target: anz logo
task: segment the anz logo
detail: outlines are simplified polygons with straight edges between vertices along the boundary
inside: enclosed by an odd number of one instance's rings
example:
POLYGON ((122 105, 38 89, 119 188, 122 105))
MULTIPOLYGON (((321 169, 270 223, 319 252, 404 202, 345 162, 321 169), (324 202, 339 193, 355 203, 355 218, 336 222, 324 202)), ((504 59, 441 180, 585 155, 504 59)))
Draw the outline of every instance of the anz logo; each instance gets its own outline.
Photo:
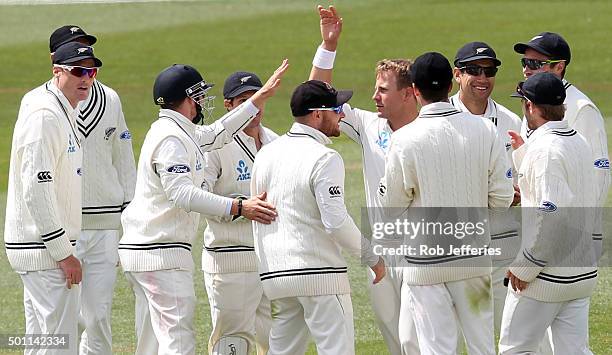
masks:
POLYGON ((538 210, 549 213, 554 212, 557 210, 557 206, 553 203, 549 201, 542 201, 540 207, 538 207, 538 210))
POLYGON ((75 153, 76 151, 76 147, 75 145, 71 134, 69 134, 68 151, 68 153, 75 153))
POLYGON ((251 174, 249 170, 248 171, 248 167, 244 161, 245 160, 239 160, 238 164, 236 169, 238 173, 238 176, 237 181, 243 181, 250 180, 251 178, 251 174))
POLYGON ((512 178, 512 170, 511 168, 507 170, 506 174, 505 174, 508 179, 512 178))
POLYGON ((383 132, 380 132, 377 141, 376 139, 376 143, 381 149, 385 150, 387 149, 389 145, 389 141, 390 135, 388 132, 384 131, 382 131, 383 132))
POLYGON ((124 130, 120 135, 120 139, 123 140, 131 140, 132 137, 130 131, 128 130, 124 130))
POLYGON ((197 158, 196 161, 195 170, 198 171, 202 169, 202 164, 199 158, 197 158))
POLYGON ((595 168, 609 170, 610 168, 610 162, 609 160, 605 158, 601 158, 594 161, 594 166, 595 168))

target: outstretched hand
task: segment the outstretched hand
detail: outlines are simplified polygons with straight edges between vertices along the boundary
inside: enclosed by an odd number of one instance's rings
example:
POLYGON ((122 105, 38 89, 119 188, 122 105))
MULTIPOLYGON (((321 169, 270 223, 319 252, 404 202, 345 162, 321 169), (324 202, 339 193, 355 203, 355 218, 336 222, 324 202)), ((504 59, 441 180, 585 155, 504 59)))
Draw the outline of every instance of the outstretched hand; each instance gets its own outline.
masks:
POLYGON ((282 77, 287 70, 289 66, 288 59, 284 59, 280 66, 279 66, 266 82, 261 89, 260 89, 251 97, 251 101, 255 106, 261 110, 266 100, 271 97, 275 94, 277 88, 280 86, 282 77))
POLYGON ((331 51, 336 51, 337 43, 341 33, 342 29, 342 18, 340 18, 335 7, 330 5, 328 10, 322 6, 320 4, 317 8, 319 13, 320 21, 320 26, 321 36, 323 41, 322 45, 324 49, 331 51))

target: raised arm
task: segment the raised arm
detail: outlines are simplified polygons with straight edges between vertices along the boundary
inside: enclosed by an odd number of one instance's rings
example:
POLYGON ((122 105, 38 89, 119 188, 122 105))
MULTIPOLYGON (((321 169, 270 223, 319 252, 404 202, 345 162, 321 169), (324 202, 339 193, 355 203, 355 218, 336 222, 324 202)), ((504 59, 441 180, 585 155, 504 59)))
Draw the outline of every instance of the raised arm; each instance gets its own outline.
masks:
POLYGON ((311 80, 320 80, 331 84, 332 80, 332 74, 333 64, 335 57, 335 53, 340 35, 342 30, 342 18, 340 18, 334 6, 330 6, 328 10, 319 5, 317 9, 320 19, 320 30, 322 39, 322 43, 318 48, 313 60, 313 64, 309 78, 311 80))
POLYGON ((251 98, 237 108, 229 112, 209 126, 205 126, 197 127, 195 135, 203 151, 209 151, 220 148, 231 141, 233 136, 247 125, 257 114, 263 107, 266 101, 275 94, 276 90, 280 85, 282 77, 289 66, 287 59, 284 59, 280 66, 278 67, 261 89, 256 92, 251 98))

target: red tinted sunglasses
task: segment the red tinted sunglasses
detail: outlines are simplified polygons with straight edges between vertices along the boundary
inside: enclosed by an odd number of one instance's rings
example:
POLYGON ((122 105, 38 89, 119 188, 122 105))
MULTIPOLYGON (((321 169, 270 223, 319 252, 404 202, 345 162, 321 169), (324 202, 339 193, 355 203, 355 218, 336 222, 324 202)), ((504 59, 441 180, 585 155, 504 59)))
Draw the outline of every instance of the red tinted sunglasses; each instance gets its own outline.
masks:
POLYGON ((96 76, 99 69, 100 68, 94 67, 91 68, 78 66, 59 65, 55 65, 55 66, 63 69, 68 71, 73 75, 77 77, 81 77, 85 75, 87 75, 91 78, 95 77, 96 76))

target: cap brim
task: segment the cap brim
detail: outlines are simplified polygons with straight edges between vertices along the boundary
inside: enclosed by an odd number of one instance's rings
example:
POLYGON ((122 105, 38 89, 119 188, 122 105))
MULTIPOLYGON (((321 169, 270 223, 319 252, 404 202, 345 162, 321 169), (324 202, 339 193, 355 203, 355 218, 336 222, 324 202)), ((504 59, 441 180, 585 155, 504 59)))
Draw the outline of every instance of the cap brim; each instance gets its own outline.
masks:
POLYGON ((72 58, 66 60, 61 63, 56 63, 59 64, 71 64, 82 60, 89 59, 93 59, 95 64, 93 65, 96 67, 102 67, 102 61, 97 58, 90 56, 81 56, 72 58))
POLYGON ((336 106, 340 106, 348 102, 351 98, 353 94, 353 91, 347 90, 339 90, 337 93, 336 102, 336 106))
POLYGON ((524 54, 525 53, 527 49, 532 49, 540 53, 550 57, 551 55, 550 53, 541 47, 527 43, 518 43, 514 45, 514 51, 520 54, 524 54))
POLYGON ((494 62, 495 66, 500 66, 502 62, 498 59, 490 56, 484 55, 476 55, 478 56, 474 56, 455 61, 455 66, 457 66, 457 64, 464 64, 473 61, 484 59, 492 60, 494 62))
POLYGON ((261 86, 242 86, 223 96, 226 99, 230 99, 235 97, 245 92, 250 91, 257 91, 261 89, 261 86))
POLYGON ((510 97, 525 99, 528 99, 525 96, 517 92, 515 92, 511 94, 510 97))
POLYGON ((84 38, 88 41, 90 46, 96 43, 98 39, 94 36, 90 35, 76 35, 78 36, 71 37, 59 43, 55 44, 55 48, 54 52, 61 46, 67 43, 72 42, 80 38, 84 38))

